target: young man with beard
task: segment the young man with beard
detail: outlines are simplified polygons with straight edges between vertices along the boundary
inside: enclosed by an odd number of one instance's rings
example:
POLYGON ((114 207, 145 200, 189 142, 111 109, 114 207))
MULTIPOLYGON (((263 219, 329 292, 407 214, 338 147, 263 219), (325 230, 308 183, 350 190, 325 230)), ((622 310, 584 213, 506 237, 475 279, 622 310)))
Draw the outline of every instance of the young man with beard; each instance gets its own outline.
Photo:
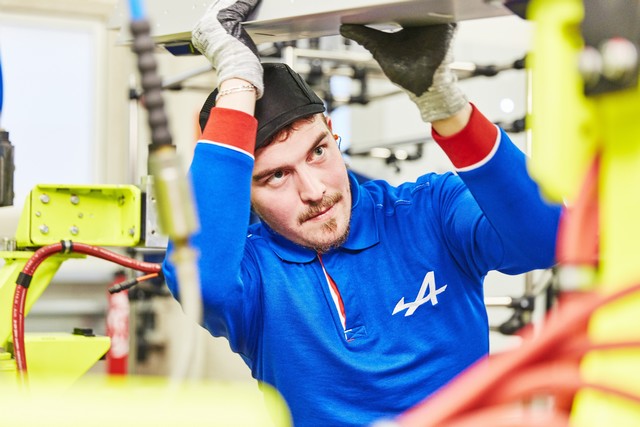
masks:
MULTIPOLYGON (((515 274, 553 265, 559 207, 545 204, 526 170, 525 158, 504 132, 492 124, 464 97, 448 67, 454 24, 405 29, 391 35, 360 26, 342 26, 341 33, 368 48, 392 82, 405 89, 431 127, 433 136, 457 168, 457 174, 429 174, 396 187, 378 180, 360 184, 347 170, 323 104, 300 77, 284 64, 260 64, 253 43, 239 25, 257 2, 215 1, 193 31, 193 43, 217 69, 219 86, 203 107, 204 132, 196 148, 190 171, 202 227, 193 240, 201 255, 199 263, 204 313, 203 324, 214 336, 226 336, 233 351, 241 356, 257 380, 273 385, 289 404, 295 426, 362 426, 396 415, 421 401, 488 352, 488 326, 482 284, 490 269, 515 274), (247 229, 251 206, 262 220, 247 229)), ((174 271, 167 256, 164 272, 171 290, 179 298, 174 271)))

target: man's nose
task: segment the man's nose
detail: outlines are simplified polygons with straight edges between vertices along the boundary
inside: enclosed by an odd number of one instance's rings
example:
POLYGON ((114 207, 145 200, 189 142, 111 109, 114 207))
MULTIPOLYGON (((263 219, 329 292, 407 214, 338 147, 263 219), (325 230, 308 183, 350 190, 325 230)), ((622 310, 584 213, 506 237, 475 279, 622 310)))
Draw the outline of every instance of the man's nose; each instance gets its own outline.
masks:
POLYGON ((303 169, 298 171, 297 176, 298 185, 300 197, 304 202, 309 203, 317 202, 321 201, 326 191, 326 187, 318 173, 304 167, 303 169))

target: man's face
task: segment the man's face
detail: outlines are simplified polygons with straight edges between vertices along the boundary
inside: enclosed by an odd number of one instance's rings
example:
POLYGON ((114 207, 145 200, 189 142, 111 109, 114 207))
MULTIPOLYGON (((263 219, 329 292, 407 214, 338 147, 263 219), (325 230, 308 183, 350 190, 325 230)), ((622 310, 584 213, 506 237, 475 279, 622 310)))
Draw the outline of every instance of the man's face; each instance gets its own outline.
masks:
POLYGON ((343 244, 348 235, 352 201, 347 171, 338 146, 328 124, 317 114, 310 122, 302 121, 298 123, 293 131, 283 140, 277 140, 256 152, 251 193, 251 203, 257 214, 276 232, 297 244, 323 252, 343 244))

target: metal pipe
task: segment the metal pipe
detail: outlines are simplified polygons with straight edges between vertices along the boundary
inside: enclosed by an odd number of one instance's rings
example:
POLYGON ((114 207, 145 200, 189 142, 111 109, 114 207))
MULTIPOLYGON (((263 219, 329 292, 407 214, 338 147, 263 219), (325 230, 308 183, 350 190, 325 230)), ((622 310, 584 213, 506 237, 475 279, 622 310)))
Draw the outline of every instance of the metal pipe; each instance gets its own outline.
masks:
POLYGON ((514 301, 512 297, 506 296, 502 296, 504 297, 485 297, 484 301, 486 307, 511 307, 514 301))

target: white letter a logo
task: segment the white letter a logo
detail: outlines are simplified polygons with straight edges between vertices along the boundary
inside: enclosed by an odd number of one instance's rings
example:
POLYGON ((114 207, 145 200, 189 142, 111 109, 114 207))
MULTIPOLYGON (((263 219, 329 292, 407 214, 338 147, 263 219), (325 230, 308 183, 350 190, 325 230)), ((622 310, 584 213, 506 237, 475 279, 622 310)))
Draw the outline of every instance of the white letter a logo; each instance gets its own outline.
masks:
POLYGON ((413 314, 420 306, 428 301, 434 306, 438 304, 437 295, 445 291, 447 284, 440 288, 436 288, 436 285, 433 271, 429 271, 426 275, 424 279, 415 301, 408 303, 404 303, 404 297, 402 297, 395 307, 392 316, 403 310, 407 309, 405 317, 413 314), (428 295, 425 295, 429 289, 428 295))

